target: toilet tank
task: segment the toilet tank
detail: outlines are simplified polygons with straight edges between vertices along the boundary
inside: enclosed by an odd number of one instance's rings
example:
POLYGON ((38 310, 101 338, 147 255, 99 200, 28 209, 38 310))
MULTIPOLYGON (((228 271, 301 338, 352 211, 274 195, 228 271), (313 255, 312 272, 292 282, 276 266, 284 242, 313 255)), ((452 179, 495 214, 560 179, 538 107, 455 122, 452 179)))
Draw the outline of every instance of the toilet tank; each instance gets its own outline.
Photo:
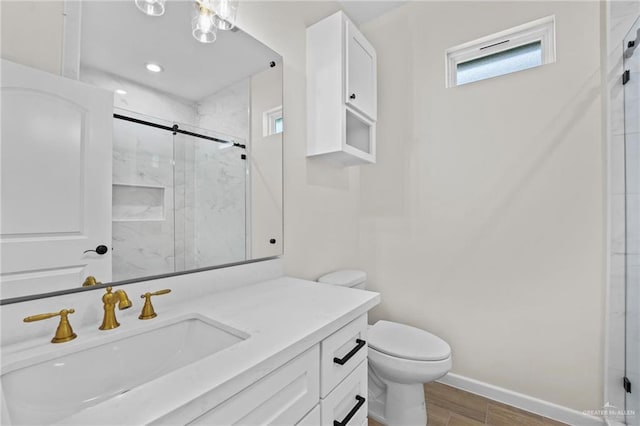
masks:
POLYGON ((339 270, 322 276, 316 280, 320 283, 342 286, 361 289, 366 289, 366 274, 364 271, 354 270, 339 270))

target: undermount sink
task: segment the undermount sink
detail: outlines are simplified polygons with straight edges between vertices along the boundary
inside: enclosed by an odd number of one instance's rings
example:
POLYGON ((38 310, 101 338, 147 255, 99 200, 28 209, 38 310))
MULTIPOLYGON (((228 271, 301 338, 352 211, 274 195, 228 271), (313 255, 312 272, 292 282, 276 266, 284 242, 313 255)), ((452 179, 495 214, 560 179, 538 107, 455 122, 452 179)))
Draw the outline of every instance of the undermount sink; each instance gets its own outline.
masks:
POLYGON ((134 388, 231 346, 249 337, 247 334, 198 315, 190 316, 152 325, 152 329, 139 330, 117 336, 105 336, 108 342, 98 338, 88 347, 81 346, 62 354, 54 347, 55 353, 45 361, 40 357, 30 365, 3 365, 1 380, 4 399, 12 424, 49 424, 59 421, 85 409, 127 392, 134 388))

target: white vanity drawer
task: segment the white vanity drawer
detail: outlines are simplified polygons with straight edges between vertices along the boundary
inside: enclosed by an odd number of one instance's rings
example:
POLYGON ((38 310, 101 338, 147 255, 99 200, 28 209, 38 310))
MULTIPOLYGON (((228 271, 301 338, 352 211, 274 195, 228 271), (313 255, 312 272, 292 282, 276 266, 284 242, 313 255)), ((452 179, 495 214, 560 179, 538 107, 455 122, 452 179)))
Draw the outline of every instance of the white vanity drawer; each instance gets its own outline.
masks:
POLYGON ((361 425, 366 422, 367 412, 367 361, 363 360, 356 368, 346 379, 342 382, 325 398, 321 400, 321 421, 323 426, 334 426, 336 421, 342 426, 352 426, 361 425))
POLYGON ((324 397, 354 369, 359 364, 367 357, 367 346, 366 342, 367 322, 366 314, 359 317, 336 332, 321 342, 321 396, 324 397))
POLYGON ((319 344, 315 346, 252 385, 196 419, 190 424, 197 425, 261 425, 266 424, 293 425, 318 403, 319 397, 319 344))
POLYGON ((320 425, 321 419, 320 410, 320 406, 319 404, 314 407, 312 411, 307 414, 301 421, 296 424, 296 426, 316 426, 320 425))

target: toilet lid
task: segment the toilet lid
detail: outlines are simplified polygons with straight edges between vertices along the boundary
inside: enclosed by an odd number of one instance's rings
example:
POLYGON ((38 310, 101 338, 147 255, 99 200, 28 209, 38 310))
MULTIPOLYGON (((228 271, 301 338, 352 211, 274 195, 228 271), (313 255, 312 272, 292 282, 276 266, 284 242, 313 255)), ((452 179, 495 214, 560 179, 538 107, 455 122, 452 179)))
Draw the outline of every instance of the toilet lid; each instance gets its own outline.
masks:
POLYGON ((450 346, 443 340, 436 336, 424 330, 402 324, 382 320, 377 322, 369 328, 368 335, 368 343, 371 348, 388 355, 411 360, 424 361, 436 361, 448 358, 451 354, 450 346))

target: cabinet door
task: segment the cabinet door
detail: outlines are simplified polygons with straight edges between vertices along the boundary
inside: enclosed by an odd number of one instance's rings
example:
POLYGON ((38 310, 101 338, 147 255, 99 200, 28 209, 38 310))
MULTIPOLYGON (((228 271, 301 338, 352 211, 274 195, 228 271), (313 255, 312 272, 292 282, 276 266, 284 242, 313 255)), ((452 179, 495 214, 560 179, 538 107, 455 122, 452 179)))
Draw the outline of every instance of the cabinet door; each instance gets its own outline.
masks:
POLYGON ((275 425, 282 426, 295 424, 316 405, 319 399, 319 346, 317 345, 296 358, 211 410, 194 420, 190 425, 201 425, 205 426, 220 425, 275 425))
POLYGON ((74 283, 79 287, 87 275, 93 275, 100 281, 111 282, 111 186, 113 93, 28 67, 3 60, 0 92, 2 97, 1 132, 1 220, 0 249, 2 253, 2 297, 6 298, 53 291, 67 288, 74 283), (99 245, 105 245, 109 250, 101 255, 85 251, 95 249, 99 245))
POLYGON ((361 112, 374 121, 376 120, 376 54, 374 49, 371 45, 351 22, 346 21, 346 67, 345 102, 361 112))
POLYGON ((318 403, 315 408, 308 413, 301 421, 296 424, 296 426, 316 426, 321 424, 321 420, 320 407, 318 403))

